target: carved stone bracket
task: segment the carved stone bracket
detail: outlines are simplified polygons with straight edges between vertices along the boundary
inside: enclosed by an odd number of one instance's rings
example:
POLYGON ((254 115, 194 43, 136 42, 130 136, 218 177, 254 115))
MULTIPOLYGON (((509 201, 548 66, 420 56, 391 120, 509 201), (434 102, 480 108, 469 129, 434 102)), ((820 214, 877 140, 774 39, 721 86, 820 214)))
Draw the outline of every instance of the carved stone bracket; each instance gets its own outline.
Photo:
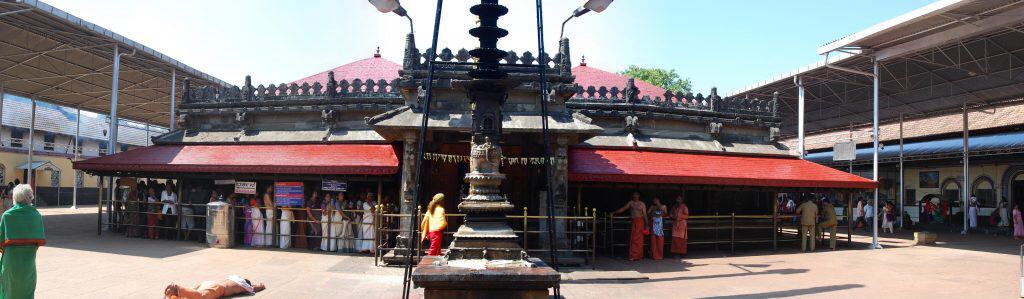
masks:
POLYGON ((722 124, 722 123, 718 122, 712 122, 708 124, 707 128, 707 132, 712 135, 717 137, 721 132, 722 124))

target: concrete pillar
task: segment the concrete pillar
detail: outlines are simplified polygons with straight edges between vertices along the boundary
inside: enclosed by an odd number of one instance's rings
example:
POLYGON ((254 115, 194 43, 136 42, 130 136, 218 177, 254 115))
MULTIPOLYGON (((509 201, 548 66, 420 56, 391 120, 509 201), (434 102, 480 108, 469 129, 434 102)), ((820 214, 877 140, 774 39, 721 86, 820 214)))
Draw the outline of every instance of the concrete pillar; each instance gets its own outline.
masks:
POLYGON ((899 176, 898 183, 899 189, 898 193, 899 207, 899 214, 897 218, 899 221, 899 226, 902 230, 903 226, 903 218, 905 197, 904 176, 904 147, 903 130, 904 118, 902 112, 899 117, 899 176))
POLYGON ((805 127, 804 129, 805 121, 805 91, 802 79, 801 77, 794 77, 794 80, 798 88, 798 147, 799 155, 802 160, 805 156, 806 151, 805 146, 805 127))
MULTIPOLYGON (((34 130, 36 115, 36 96, 31 97, 31 108, 30 115, 28 151, 27 158, 28 162, 26 183, 32 186, 33 194, 37 194, 35 182, 35 170, 33 166, 34 160, 34 130)), ((33 199, 33 205, 35 205, 35 196, 33 199)))
MULTIPOLYGON (((876 58, 873 62, 873 147, 872 176, 874 181, 878 182, 879 176, 879 127, 879 93, 880 83, 878 62, 876 58)), ((878 242, 878 216, 872 218, 872 249, 882 249, 878 242)), ((878 200, 879 194, 877 185, 873 193, 873 213, 878 213, 878 200)))
POLYGON ((962 139, 963 147, 963 161, 962 165, 963 177, 963 182, 961 185, 962 204, 963 224, 963 229, 962 234, 966 235, 968 232, 968 221, 969 203, 971 188, 971 184, 969 170, 969 124, 967 104, 966 101, 963 105, 963 117, 962 121, 963 129, 962 139))
MULTIPOLYGON (((73 161, 78 161, 80 157, 80 144, 79 146, 80 139, 81 113, 81 109, 76 109, 76 127, 73 150, 73 161)), ((72 171, 75 171, 75 178, 73 184, 73 200, 72 204, 71 209, 77 209, 77 200, 78 182, 79 178, 78 171, 72 169, 72 171)), ((82 179, 84 180, 84 176, 82 179)))
POLYGON ((171 79, 170 104, 170 109, 169 130, 172 131, 175 129, 175 121, 176 123, 175 116, 176 112, 175 110, 176 88, 176 69, 172 68, 171 79))

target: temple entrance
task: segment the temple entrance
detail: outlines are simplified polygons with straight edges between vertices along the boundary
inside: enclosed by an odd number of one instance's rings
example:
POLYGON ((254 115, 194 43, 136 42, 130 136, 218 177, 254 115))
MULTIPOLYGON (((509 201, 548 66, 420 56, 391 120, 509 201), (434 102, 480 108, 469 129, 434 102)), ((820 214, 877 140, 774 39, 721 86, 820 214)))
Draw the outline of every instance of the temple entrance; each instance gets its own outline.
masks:
MULTIPOLYGON (((1021 205, 1024 200, 1024 173, 1019 173, 1011 182, 1011 199, 1013 205, 1021 205)), ((1010 208, 1012 209, 1012 205, 1010 208)))
POLYGON ((940 205, 943 218, 943 223, 952 224, 962 223, 962 215, 958 216, 961 210, 960 205, 962 196, 960 183, 952 178, 948 178, 942 184, 942 201, 940 205))

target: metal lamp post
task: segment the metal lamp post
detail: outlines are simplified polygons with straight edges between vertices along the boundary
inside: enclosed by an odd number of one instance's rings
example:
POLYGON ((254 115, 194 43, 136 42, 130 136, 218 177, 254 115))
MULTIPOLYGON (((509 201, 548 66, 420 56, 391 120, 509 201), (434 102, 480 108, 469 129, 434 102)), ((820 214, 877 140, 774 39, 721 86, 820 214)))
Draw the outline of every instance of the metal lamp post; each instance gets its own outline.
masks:
POLYGON ((607 8, 614 0, 588 0, 584 5, 574 10, 570 17, 563 21, 561 28, 559 40, 561 40, 564 35, 565 26, 570 20, 574 18, 579 17, 591 11, 600 13, 607 9, 607 8))
POLYGON ((413 23, 411 17, 409 17, 407 12, 404 7, 403 8, 398 0, 368 0, 379 12, 384 13, 395 13, 395 14, 406 18, 409 22, 410 29, 410 33, 414 32, 413 23))

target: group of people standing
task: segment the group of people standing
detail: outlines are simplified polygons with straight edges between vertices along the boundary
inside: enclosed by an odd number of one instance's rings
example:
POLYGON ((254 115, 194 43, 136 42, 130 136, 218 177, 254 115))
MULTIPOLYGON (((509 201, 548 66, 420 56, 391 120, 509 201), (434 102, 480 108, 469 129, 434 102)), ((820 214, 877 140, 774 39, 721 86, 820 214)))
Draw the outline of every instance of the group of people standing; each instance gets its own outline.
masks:
POLYGON ((301 206, 275 206, 274 190, 271 185, 260 196, 250 195, 235 195, 235 201, 243 206, 244 232, 243 244, 254 247, 303 248, 316 251, 330 251, 370 253, 373 249, 373 241, 375 236, 374 221, 375 206, 373 193, 354 193, 349 200, 344 192, 323 192, 316 190, 310 192, 310 196, 305 197, 301 206))
POLYGON ((898 221, 896 207, 892 202, 886 201, 882 202, 882 207, 881 211, 875 211, 874 206, 862 198, 858 198, 857 205, 854 210, 855 224, 857 227, 861 227, 866 232, 872 231, 875 224, 875 217, 880 217, 881 225, 882 232, 888 231, 890 234, 894 234, 894 223, 898 221))
MULTIPOLYGON (((811 195, 806 195, 800 205, 796 207, 794 213, 799 215, 799 221, 800 227, 799 234, 801 237, 801 249, 805 251, 810 247, 810 251, 814 251, 820 235, 827 229, 830 235, 829 249, 836 250, 836 241, 837 217, 834 206, 828 198, 823 197, 816 202, 811 195)), ((788 200, 792 201, 792 197, 788 200)))
POLYGON ((644 236, 650 234, 651 258, 655 260, 663 260, 665 227, 666 219, 672 220, 670 253, 681 255, 687 254, 687 220, 689 216, 689 210, 685 203, 684 194, 680 193, 676 198, 676 202, 670 212, 666 205, 662 204, 659 197, 653 197, 650 208, 641 200, 640 192, 633 192, 631 199, 621 208, 612 213, 616 214, 629 213, 631 220, 629 251, 629 261, 639 261, 644 257, 644 236))
MULTIPOLYGON (((126 235, 130 237, 143 237, 151 239, 176 238, 175 232, 178 226, 179 218, 178 203, 179 199, 175 182, 170 179, 163 183, 152 180, 141 180, 135 183, 134 189, 130 186, 123 186, 119 179, 115 189, 120 191, 118 202, 113 202, 115 212, 114 223, 124 227, 126 235)), ((190 217, 182 217, 182 228, 188 230, 194 228, 194 219, 190 217)), ((183 209, 188 215, 192 215, 193 209, 183 209)))

